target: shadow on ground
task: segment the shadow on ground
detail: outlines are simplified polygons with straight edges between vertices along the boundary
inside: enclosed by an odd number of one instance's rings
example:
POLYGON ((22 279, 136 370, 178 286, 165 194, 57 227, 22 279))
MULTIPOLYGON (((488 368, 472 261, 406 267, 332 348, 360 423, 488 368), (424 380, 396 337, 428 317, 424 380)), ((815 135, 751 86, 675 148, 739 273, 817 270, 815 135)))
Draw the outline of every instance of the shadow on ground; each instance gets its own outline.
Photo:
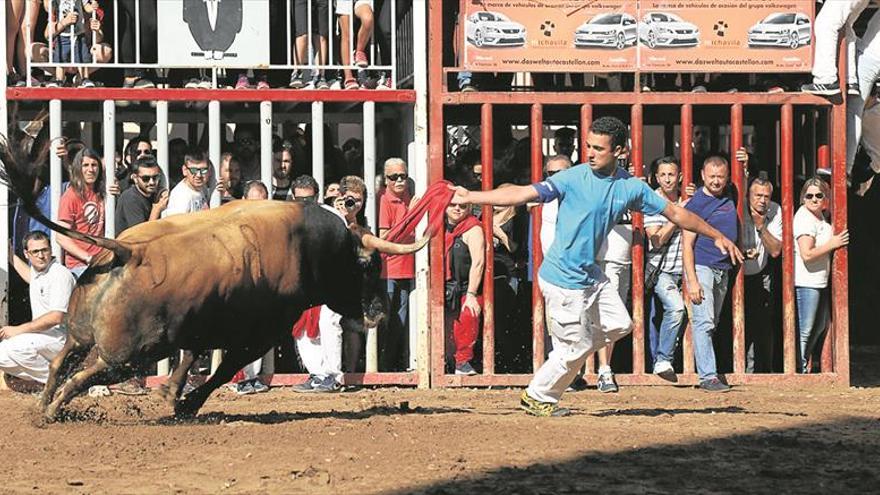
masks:
POLYGON ((860 345, 853 345, 851 348, 851 385, 857 387, 880 387, 880 346, 860 345))
POLYGON ((812 424, 801 427, 762 431, 687 444, 661 445, 610 453, 593 453, 562 462, 503 468, 478 476, 469 475, 427 486, 413 486, 386 493, 393 494, 457 495, 465 493, 506 494, 663 493, 868 493, 880 487, 880 419, 853 418, 835 422, 812 424))

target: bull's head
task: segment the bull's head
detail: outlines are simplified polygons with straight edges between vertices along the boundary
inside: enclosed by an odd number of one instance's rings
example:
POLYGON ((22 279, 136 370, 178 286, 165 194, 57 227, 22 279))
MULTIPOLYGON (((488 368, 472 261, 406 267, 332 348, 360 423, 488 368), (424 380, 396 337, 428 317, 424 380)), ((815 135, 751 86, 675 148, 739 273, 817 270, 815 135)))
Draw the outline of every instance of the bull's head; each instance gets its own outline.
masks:
POLYGON ((414 253, 426 245, 431 237, 427 235, 415 243, 407 244, 394 243, 380 238, 370 233, 365 229, 353 227, 352 230, 361 241, 358 248, 357 258, 362 277, 362 289, 361 298, 363 306, 365 327, 371 328, 379 325, 388 314, 388 305, 386 288, 381 277, 381 260, 380 253, 392 255, 402 255, 414 253))

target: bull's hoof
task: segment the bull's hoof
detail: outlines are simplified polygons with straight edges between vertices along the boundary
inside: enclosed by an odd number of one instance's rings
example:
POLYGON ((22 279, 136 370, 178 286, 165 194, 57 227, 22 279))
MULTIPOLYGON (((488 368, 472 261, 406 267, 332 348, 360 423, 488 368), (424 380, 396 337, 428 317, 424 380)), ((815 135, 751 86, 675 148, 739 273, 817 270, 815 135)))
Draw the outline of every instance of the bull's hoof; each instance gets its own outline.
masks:
POLYGON ((160 385, 156 390, 155 388, 155 393, 164 401, 168 404, 176 407, 177 401, 177 396, 176 392, 171 390, 167 383, 160 385))

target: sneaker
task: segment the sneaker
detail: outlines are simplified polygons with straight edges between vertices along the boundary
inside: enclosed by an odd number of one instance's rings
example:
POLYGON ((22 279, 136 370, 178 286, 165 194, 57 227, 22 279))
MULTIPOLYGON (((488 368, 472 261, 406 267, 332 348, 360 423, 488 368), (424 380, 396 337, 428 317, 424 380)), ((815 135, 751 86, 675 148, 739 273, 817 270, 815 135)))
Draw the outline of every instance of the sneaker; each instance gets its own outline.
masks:
POLYGON ((345 90, 353 90, 360 89, 360 85, 356 79, 349 79, 344 82, 344 86, 343 86, 345 90))
POLYGON ((460 91, 463 93, 476 92, 478 91, 476 87, 469 81, 460 84, 460 91))
POLYGON ((523 391, 521 397, 520 408, 524 410, 528 414, 541 417, 561 417, 568 416, 572 413, 569 409, 560 407, 554 403, 539 401, 530 397, 526 391, 523 391))
POLYGON ((661 378, 670 382, 677 383, 677 376, 671 363, 667 361, 658 361, 654 364, 653 373, 661 378))
POLYGON ((778 94, 783 93, 786 91, 785 90, 782 86, 773 84, 767 88, 767 93, 772 94, 778 94))
POLYGON ((315 392, 316 385, 320 384, 322 380, 318 377, 314 375, 310 375, 307 380, 303 383, 292 387, 292 391, 299 393, 311 393, 315 392))
POLYGON ((342 388, 333 376, 328 376, 323 379, 317 380, 313 385, 312 392, 317 393, 333 393, 337 392, 342 388))
POLYGON ((706 86, 702 85, 698 85, 693 88, 691 92, 696 93, 707 93, 707 89, 706 86))
POLYGON ((199 79, 195 78, 191 78, 184 83, 184 88, 189 89, 198 89, 199 79))
POLYGON ((315 84, 315 88, 319 90, 325 90, 330 89, 330 86, 326 80, 323 76, 322 76, 317 79, 317 81, 315 84))
POLYGON ((619 388, 615 381, 613 373, 602 373, 599 377, 597 381, 597 388, 599 392, 604 393, 617 393, 619 390, 619 388))
POLYGON ((200 79, 197 85, 198 89, 212 89, 212 82, 211 78, 205 77, 200 79))
POLYGON ((856 96, 860 96, 861 92, 860 93, 860 88, 858 83, 848 83, 847 86, 847 94, 849 95, 856 96))
POLYGON ((251 89, 250 82, 246 74, 240 74, 237 79, 237 81, 234 87, 236 89, 251 89))
POLYGON ((455 369, 455 375, 464 375, 468 376, 475 375, 478 373, 476 371, 469 362, 465 362, 460 364, 456 364, 455 369))
POLYGON ((289 84, 289 87, 293 89, 300 89, 304 87, 303 75, 301 70, 297 69, 292 71, 289 84))
POLYGON ((836 82, 829 84, 816 84, 818 83, 805 84, 801 86, 801 91, 817 95, 829 96, 839 94, 840 92, 840 88, 838 82, 836 82))
POLYGON ((61 87, 62 83, 62 81, 56 79, 52 79, 47 81, 46 81, 43 86, 47 88, 56 88, 61 87))
POLYGON ((566 390, 566 392, 576 392, 585 390, 588 388, 588 384, 586 380, 581 376, 576 376, 572 383, 566 390))
POLYGON ((150 89, 155 88, 155 83, 149 79, 143 78, 139 78, 134 81, 133 87, 137 89, 150 89))
POLYGON ((382 74, 377 83, 377 89, 382 90, 389 90, 393 89, 391 76, 389 75, 382 74))
POLYGON ((268 82, 267 80, 261 78, 261 79, 257 81, 256 88, 256 89, 260 90, 271 89, 271 87, 268 82))
POLYGON ((251 384, 254 393, 263 393, 269 391, 270 387, 262 382, 259 378, 255 378, 251 384))
POLYGON ((235 392, 239 395, 248 395, 256 393, 256 392, 252 383, 252 380, 246 380, 240 382, 236 384, 235 392))
POLYGON ((136 378, 133 378, 124 382, 108 386, 109 391, 114 394, 135 396, 138 395, 145 395, 149 393, 149 389, 142 386, 136 378))
POLYGON ((708 380, 700 381, 699 388, 707 392, 716 392, 721 393, 730 391, 731 387, 723 382, 716 377, 708 380))
POLYGON ((95 87, 95 83, 89 79, 85 78, 80 81, 79 87, 82 88, 93 88, 95 87))
POLYGON ((354 61, 356 66, 360 68, 365 68, 369 66, 368 58, 365 52, 356 50, 354 52, 354 61))
POLYGON ((359 84, 362 89, 376 89, 377 85, 377 80, 369 76, 368 72, 360 68, 357 72, 357 80, 359 84))

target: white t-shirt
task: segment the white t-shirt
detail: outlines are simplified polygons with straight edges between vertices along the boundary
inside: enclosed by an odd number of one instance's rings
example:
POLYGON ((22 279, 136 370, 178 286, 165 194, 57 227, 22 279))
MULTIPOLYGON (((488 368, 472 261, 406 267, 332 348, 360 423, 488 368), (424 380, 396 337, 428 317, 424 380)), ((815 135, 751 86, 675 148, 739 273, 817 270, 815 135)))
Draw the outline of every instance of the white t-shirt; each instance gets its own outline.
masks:
POLYGON ((815 246, 821 246, 829 241, 833 233, 831 225, 823 219, 817 219, 806 207, 801 206, 797 211, 794 217, 793 228, 795 243, 795 285, 800 287, 817 288, 823 288, 827 286, 830 263, 830 252, 805 264, 801 255, 798 240, 802 236, 812 236, 815 240, 815 246))
POLYGON ((210 195, 207 187, 199 191, 195 191, 188 186, 185 181, 181 181, 172 190, 169 195, 168 204, 162 215, 163 218, 176 214, 189 213, 208 209, 210 202, 210 195))
MULTIPOLYGON (((622 223, 615 225, 600 248, 595 259, 610 262, 628 265, 632 263, 631 252, 633 236, 632 225, 628 223, 622 223)), ((630 217, 629 212, 625 217, 630 217)))
POLYGON ((550 248, 555 237, 556 222, 559 208, 558 199, 544 204, 542 207, 541 220, 542 218, 540 235, 541 245, 543 255, 545 256, 550 248))
MULTIPOLYGON (((745 275, 753 275, 761 272, 766 266, 769 255, 754 225, 751 214, 747 210, 744 215, 744 226, 742 235, 743 251, 750 248, 756 248, 758 257, 745 260, 744 265, 745 275)), ((779 205, 771 201, 765 219, 765 228, 769 234, 779 240, 782 240, 782 220, 781 209, 779 205)))
MULTIPOLYGON (((57 261, 53 260, 44 272, 38 272, 31 266, 30 271, 30 282, 29 291, 32 314, 34 320, 50 312, 55 311, 67 312, 70 297, 75 284, 75 278, 67 268, 57 261)), ((60 330, 59 325, 47 330, 60 330)))
MULTIPOLYGON (((682 240, 681 230, 676 228, 671 235, 667 243, 656 248, 651 248, 647 255, 648 263, 658 268, 663 272, 677 275, 683 273, 682 254, 682 248, 681 244, 682 240)), ((669 220, 661 214, 656 215, 645 215, 644 220, 645 227, 663 227, 669 220)), ((665 198, 660 188, 654 191, 659 196, 665 198)))

